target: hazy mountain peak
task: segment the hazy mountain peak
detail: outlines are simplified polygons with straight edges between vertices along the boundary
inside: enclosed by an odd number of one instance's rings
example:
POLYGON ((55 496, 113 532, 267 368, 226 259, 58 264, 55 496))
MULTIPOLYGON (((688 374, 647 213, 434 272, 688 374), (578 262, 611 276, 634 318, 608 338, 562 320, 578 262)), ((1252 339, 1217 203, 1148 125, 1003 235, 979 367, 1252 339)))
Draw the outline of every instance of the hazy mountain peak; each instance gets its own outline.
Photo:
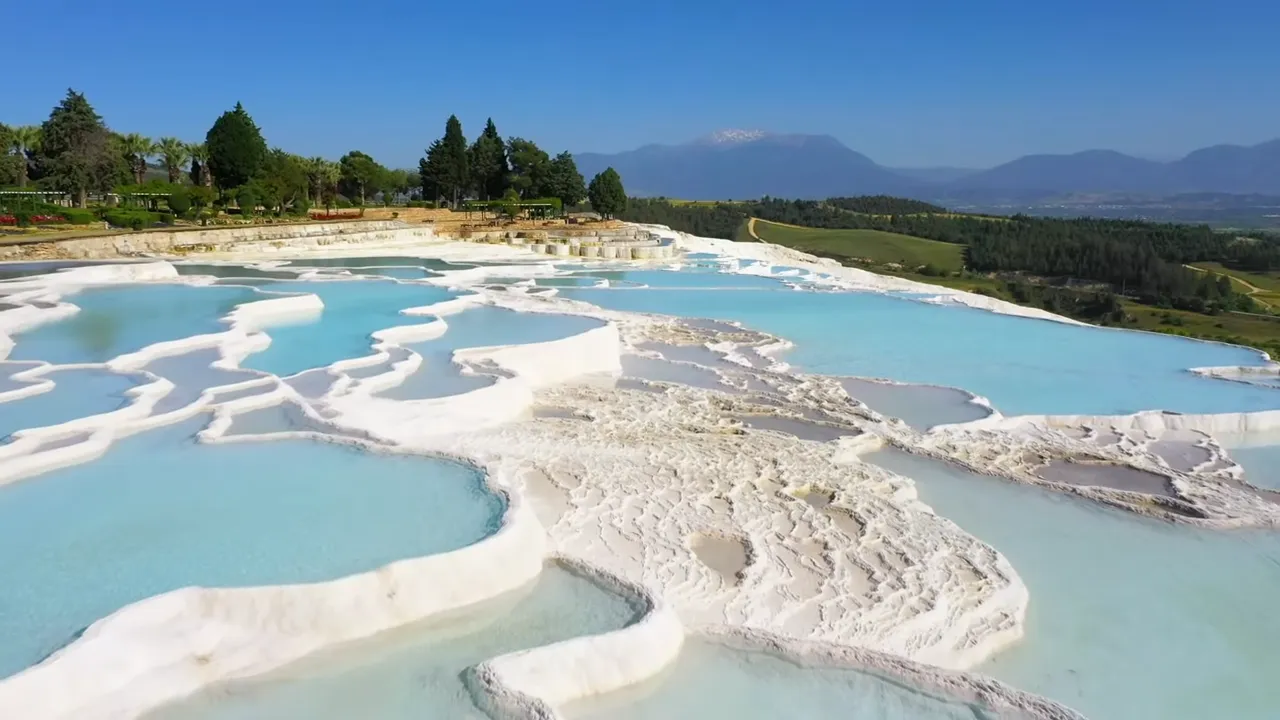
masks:
POLYGON ((769 135, 766 131, 755 129, 723 129, 714 132, 702 139, 704 143, 719 145, 729 145, 753 142, 763 139, 769 135))

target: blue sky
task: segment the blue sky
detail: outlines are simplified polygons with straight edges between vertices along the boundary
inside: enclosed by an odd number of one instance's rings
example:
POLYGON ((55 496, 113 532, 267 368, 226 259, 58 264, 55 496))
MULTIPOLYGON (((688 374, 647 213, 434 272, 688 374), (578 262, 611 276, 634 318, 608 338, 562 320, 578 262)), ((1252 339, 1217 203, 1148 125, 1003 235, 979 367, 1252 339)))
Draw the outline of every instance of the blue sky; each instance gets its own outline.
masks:
POLYGON ((989 166, 1033 152, 1066 152, 1103 147, 1162 159, 1221 142, 1252 144, 1280 136, 1280 41, 1280 3, 1269 0, 1079 0, 1069 3, 1034 0, 900 0, 894 3, 841 0, 646 0, 547 0, 537 3, 496 0, 480 3, 261 0, 244 4, 89 0, 0 0, 6 63, 0 122, 22 124, 41 122, 69 86, 84 92, 113 129, 199 140, 219 113, 242 100, 270 142, 299 154, 336 156, 358 148, 391 165, 410 167, 455 112, 471 138, 491 115, 504 135, 524 135, 553 151, 618 151, 653 142, 681 142, 723 127, 830 134, 885 165, 897 166, 989 166))

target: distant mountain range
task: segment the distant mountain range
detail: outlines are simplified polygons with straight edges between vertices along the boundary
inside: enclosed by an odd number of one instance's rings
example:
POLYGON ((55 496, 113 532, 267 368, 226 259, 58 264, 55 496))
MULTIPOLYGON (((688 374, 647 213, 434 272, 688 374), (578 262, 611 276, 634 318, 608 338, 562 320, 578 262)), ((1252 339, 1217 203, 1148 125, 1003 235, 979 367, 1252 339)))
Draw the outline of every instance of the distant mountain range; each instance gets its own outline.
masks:
POLYGON ((961 199, 968 201, 1007 198, 1026 199, 1071 193, 1168 195, 1181 193, 1280 194, 1280 139, 1249 147, 1221 145, 1199 150, 1171 163, 1147 160, 1108 150, 1093 150, 1067 155, 1032 155, 986 170, 954 168, 891 169, 825 135, 776 134, 741 130, 720 132, 682 145, 650 145, 618 154, 583 153, 575 156, 579 168, 587 178, 611 165, 621 174, 630 195, 692 199, 751 199, 760 197, 811 198, 867 194, 892 194, 934 200, 961 199))

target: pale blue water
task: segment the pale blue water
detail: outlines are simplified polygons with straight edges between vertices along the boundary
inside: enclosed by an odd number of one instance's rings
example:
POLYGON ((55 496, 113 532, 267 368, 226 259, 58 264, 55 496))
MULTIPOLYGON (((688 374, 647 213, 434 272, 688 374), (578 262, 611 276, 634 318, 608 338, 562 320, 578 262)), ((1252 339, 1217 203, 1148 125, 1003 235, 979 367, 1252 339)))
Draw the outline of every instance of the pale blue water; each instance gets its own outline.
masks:
POLYGON ((373 275, 382 277, 406 280, 420 280, 429 277, 439 277, 441 274, 419 267, 370 267, 352 269, 353 274, 373 275))
POLYGON ((972 403, 969 395, 957 389, 928 386, 887 384, 853 378, 845 378, 840 381, 849 395, 865 404, 877 413, 902 420, 915 429, 923 432, 937 425, 969 422, 987 417, 991 414, 989 409, 972 403))
POLYGON ((455 263, 433 258, 425 258, 402 256, 373 256, 365 257, 306 258, 290 261, 287 266, 296 267, 339 268, 345 269, 387 267, 392 266, 411 266, 434 271, 468 269, 479 265, 475 263, 455 263))
POLYGON ((260 679, 216 688, 147 716, 152 720, 413 720, 425 718, 481 720, 488 717, 475 706, 463 676, 468 669, 497 656, 580 636, 620 629, 634 622, 638 610, 625 598, 605 590, 589 580, 550 564, 533 586, 472 609, 465 617, 441 626, 408 627, 365 642, 338 648, 260 679))
POLYGON ((1280 444, 1272 444, 1243 447, 1229 448, 1228 453, 1245 471, 1244 479, 1248 482, 1259 487, 1280 490, 1280 444))
POLYGON ((309 369, 326 366, 338 360, 371 355, 372 333, 389 327, 430 323, 433 317, 403 315, 400 310, 428 305, 455 297, 454 293, 437 287, 375 280, 350 280, 344 281, 274 283, 260 287, 264 291, 284 293, 314 293, 320 297, 325 307, 318 320, 307 323, 268 328, 266 332, 273 339, 267 350, 247 356, 240 366, 265 371, 284 377, 309 369))
POLYGON ((828 668, 806 668, 765 652, 736 650, 709 641, 693 639, 685 643, 677 662, 657 681, 644 688, 581 703, 566 713, 568 718, 602 720, 669 720, 680 717, 702 720, 779 720, 787 718, 810 720, 932 720, 979 720, 996 717, 965 703, 939 698, 866 672, 828 668))
POLYGON ((63 298, 81 309, 69 318, 18 334, 10 360, 42 360, 57 364, 107 361, 122 354, 133 352, 155 343, 195 335, 225 331, 229 326, 219 321, 239 303, 264 299, 249 287, 198 287, 175 285, 128 285, 88 289, 63 298))
POLYGON ((289 280, 296 279, 298 275, 298 271, 274 270, 264 270, 259 268, 236 265, 202 264, 194 263, 175 263, 174 267, 181 276, 210 276, 218 278, 241 278, 289 280))
POLYGON ((1078 709, 1093 720, 1232 718, 1236 720, 1273 720, 1280 705, 1280 683, 1275 682, 1276 648, 1280 646, 1280 533, 1256 531, 1212 532, 1150 520, 1048 491, 975 474, 939 462, 894 451, 880 451, 865 459, 914 479, 923 501, 1005 555, 1031 591, 1026 639, 977 669, 1025 690, 1046 695, 1078 709))
POLYGON ((19 430, 51 426, 79 418, 109 412, 132 402, 124 393, 135 386, 140 377, 91 369, 52 370, 42 376, 54 382, 54 389, 26 398, 0 403, 0 438, 4 438, 19 430))
POLYGON ((94 621, 136 600, 188 585, 245 586, 326 580, 372 569, 394 560, 442 552, 470 544, 496 530, 505 504, 486 489, 481 476, 471 468, 443 460, 366 452, 335 444, 299 441, 202 445, 190 440, 205 418, 120 440, 102 459, 0 487, 0 658, 0 678, 41 660, 94 621))
POLYGON ((174 383, 175 387, 155 404, 152 414, 162 414, 185 407, 196 401, 205 390, 224 385, 229 385, 263 377, 260 373, 244 370, 228 370, 214 367, 213 363, 220 360, 221 354, 217 348, 206 348, 183 354, 159 358, 145 366, 145 370, 174 383))
POLYGON ((1145 409, 1165 409, 1189 413, 1231 412, 1280 408, 1280 390, 1204 378, 1186 371, 1193 366, 1260 365, 1260 357, 1251 350, 1161 335, 1111 330, 1020 318, 960 307, 934 305, 868 293, 833 293, 721 289, 717 291, 564 289, 562 295, 612 309, 730 320, 793 341, 798 346, 784 358, 807 372, 889 378, 899 381, 958 387, 988 398, 1003 414, 1123 414, 1145 409))
POLYGON ((592 270, 589 274, 593 277, 643 285, 652 288, 696 288, 711 289, 756 288, 768 290, 785 289, 785 285, 779 280, 767 277, 719 272, 709 268, 691 268, 683 271, 653 270, 592 270))
POLYGON ((69 268, 109 264, 126 264, 126 261, 37 261, 33 262, 0 262, 0 280, 16 279, 53 273, 69 268))
POLYGON ((572 287, 593 287, 599 285, 603 278, 595 275, 576 275, 574 276, 566 276, 543 278, 537 278, 534 283, 540 287, 559 287, 563 288, 572 287))
POLYGON ((569 337, 603 325, 603 321, 579 316, 518 312, 490 306, 479 306, 443 318, 449 327, 444 335, 434 340, 406 346, 423 356, 423 365, 400 385, 379 394, 384 397, 400 400, 441 397, 457 394, 492 384, 495 379, 491 376, 463 375, 451 359, 456 349, 502 345, 538 343, 569 337))

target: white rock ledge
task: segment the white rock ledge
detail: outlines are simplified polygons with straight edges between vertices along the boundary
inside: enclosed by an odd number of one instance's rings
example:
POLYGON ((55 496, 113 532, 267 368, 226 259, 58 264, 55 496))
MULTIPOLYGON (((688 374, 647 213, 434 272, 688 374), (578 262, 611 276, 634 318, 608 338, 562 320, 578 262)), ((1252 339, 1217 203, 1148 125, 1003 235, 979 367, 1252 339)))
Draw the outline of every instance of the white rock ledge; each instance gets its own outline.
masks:
POLYGON ((31 720, 135 717, 217 683, 259 675, 326 648, 463 608, 516 589, 538 577, 546 555, 545 533, 530 509, 511 493, 502 528, 496 534, 467 547, 442 554, 395 562, 376 570, 322 583, 233 589, 185 588, 137 602, 91 625, 80 638, 41 663, 0 683, 0 717, 31 720))

